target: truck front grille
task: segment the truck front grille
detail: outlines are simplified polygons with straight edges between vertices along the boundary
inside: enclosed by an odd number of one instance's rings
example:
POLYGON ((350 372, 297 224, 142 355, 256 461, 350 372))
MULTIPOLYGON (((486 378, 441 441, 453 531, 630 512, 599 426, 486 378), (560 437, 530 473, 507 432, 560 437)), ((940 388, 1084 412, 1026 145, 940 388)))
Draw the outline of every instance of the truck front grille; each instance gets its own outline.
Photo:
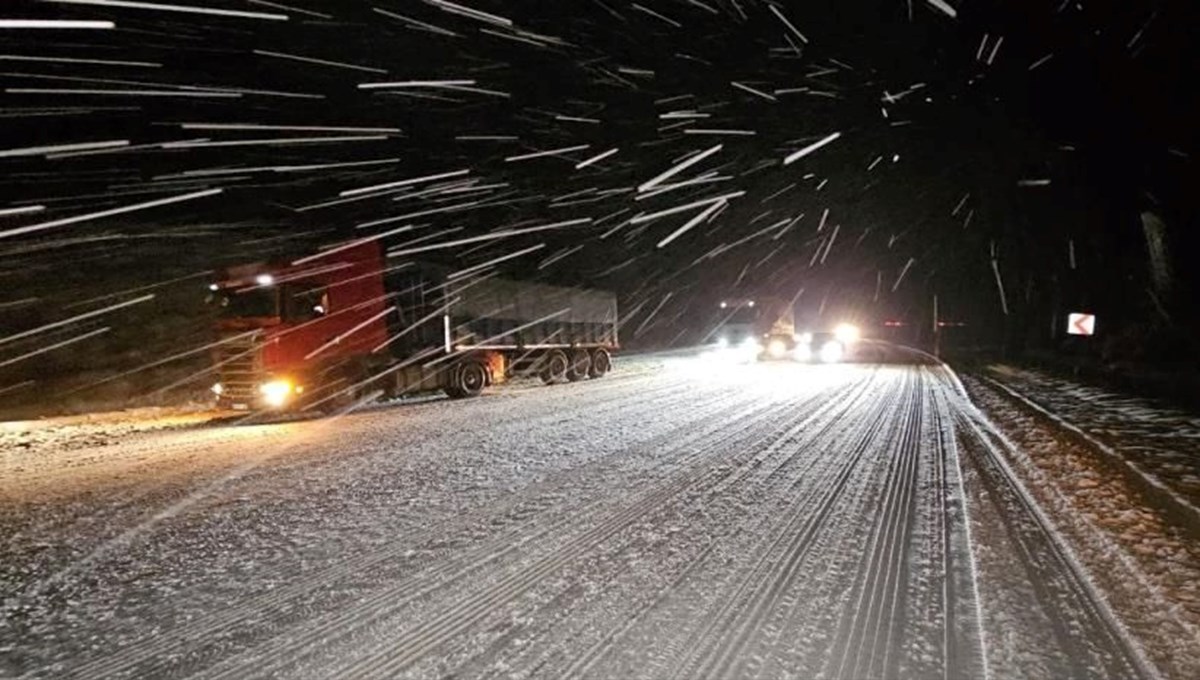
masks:
POLYGON ((240 333, 217 346, 215 354, 216 368, 219 381, 223 387, 222 399, 237 403, 251 403, 258 398, 258 386, 263 378, 261 332, 240 333))

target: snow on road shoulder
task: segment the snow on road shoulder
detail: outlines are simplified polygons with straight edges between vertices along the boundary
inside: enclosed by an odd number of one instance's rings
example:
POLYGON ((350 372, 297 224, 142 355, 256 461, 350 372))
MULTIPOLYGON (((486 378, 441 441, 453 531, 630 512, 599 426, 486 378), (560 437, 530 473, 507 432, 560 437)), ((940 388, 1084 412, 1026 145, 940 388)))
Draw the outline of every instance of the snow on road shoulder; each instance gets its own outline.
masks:
POLYGON ((196 426, 205 423, 217 416, 216 412, 198 408, 141 408, 122 411, 18 421, 0 421, 0 463, 7 467, 23 460, 65 451, 120 443, 139 433, 196 426))
POLYGON ((1108 456, 988 382, 969 376, 963 378, 970 396, 1012 445, 997 448, 1025 487, 1052 520, 1053 524, 1133 637, 1141 643, 1150 659, 1169 677, 1200 677, 1200 542, 1193 527, 1155 499, 1152 493, 1132 476, 1119 473, 1108 456))
POLYGON ((987 368, 987 378, 998 382, 1015 396, 1091 441, 1094 445, 1123 460, 1152 484, 1175 496, 1195 512, 1200 508, 1200 416, 1146 399, 1116 393, 1091 386, 1075 383, 1036 371, 995 364, 987 368))

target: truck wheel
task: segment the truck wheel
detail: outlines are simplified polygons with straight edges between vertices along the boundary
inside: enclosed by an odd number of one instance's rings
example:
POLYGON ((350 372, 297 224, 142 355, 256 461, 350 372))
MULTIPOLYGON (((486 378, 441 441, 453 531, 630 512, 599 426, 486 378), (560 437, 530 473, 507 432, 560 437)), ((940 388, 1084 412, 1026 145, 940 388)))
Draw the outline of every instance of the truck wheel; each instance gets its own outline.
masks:
POLYGON ((450 378, 451 382, 445 389, 446 394, 452 398, 462 398, 478 396, 487 385, 487 368, 482 364, 475 361, 467 361, 454 369, 450 378))
POLYGON ((588 373, 591 378, 599 378, 606 374, 611 368, 611 358, 609 352, 605 349, 601 348, 594 351, 591 356, 591 361, 588 373))
POLYGON ((569 362, 566 354, 560 350, 554 350, 546 355, 540 374, 541 379, 544 384, 551 384, 560 381, 565 378, 569 368, 569 362))
POLYGON ((578 350, 572 353, 571 360, 571 364, 566 375, 568 380, 572 382, 580 381, 587 377, 590 373, 592 361, 591 355, 585 350, 578 350))

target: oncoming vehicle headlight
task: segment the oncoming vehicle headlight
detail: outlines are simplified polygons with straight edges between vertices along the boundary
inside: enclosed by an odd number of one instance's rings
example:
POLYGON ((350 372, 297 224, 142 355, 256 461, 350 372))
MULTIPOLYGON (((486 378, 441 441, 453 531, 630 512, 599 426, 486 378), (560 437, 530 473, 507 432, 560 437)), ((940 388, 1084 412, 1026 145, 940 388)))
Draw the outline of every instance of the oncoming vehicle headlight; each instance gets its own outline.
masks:
POLYGON ((767 349, 768 354, 773 358, 783 358, 787 352, 786 344, 781 339, 774 339, 769 342, 767 349))
POLYGON ((857 342, 861 336, 861 331, 857 326, 847 323, 843 323, 836 327, 834 333, 836 338, 844 345, 848 345, 857 342))
POLYGON ((260 385, 259 389, 265 403, 273 407, 281 407, 286 403, 293 390, 293 385, 290 380, 282 379, 267 382, 260 385))
POLYGON ((819 352, 819 358, 824 363, 837 363, 844 357, 844 346, 840 341, 832 340, 823 344, 819 352))

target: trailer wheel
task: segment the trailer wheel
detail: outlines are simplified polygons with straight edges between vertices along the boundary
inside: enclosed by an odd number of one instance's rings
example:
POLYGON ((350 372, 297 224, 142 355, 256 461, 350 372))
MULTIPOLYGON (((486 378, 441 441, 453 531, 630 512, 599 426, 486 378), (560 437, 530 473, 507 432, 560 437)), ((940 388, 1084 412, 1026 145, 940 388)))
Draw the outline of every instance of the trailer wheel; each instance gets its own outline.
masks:
POLYGON ((543 366, 540 373, 540 377, 543 383, 548 385, 560 381, 565 378, 569 369, 569 362, 566 354, 560 350, 553 350, 546 355, 543 362, 543 366))
POLYGON ((611 358, 609 353, 605 348, 595 349, 591 356, 591 361, 588 374, 593 379, 603 377, 611 368, 611 358))
POLYGON ((484 365, 476 361, 468 361, 461 364, 454 369, 450 378, 450 383, 444 390, 449 397, 458 398, 475 397, 482 393, 488 382, 487 369, 484 365))
POLYGON ((572 382, 583 380, 590 374, 592 362, 592 356, 585 350, 577 350, 571 354, 571 363, 566 375, 567 379, 572 382))

